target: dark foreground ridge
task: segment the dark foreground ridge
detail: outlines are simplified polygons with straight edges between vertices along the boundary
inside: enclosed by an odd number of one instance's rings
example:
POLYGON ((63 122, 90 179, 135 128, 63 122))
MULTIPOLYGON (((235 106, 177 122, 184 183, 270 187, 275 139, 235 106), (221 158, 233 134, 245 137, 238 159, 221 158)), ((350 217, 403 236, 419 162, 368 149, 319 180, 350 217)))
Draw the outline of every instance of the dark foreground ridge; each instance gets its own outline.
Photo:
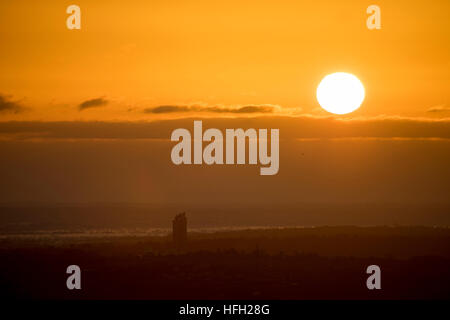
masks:
POLYGON ((338 228, 281 229, 228 232, 209 234, 190 234, 187 247, 181 250, 174 247, 170 237, 148 238, 136 237, 51 240, 2 240, 0 252, 0 284, 2 298, 53 299, 342 299, 450 299, 450 233, 448 229, 428 228, 390 228, 386 227, 366 228, 343 227, 338 228), (82 271, 82 290, 68 290, 66 286, 66 267, 73 264, 79 265, 82 271), (380 265, 382 290, 368 290, 366 286, 366 267, 373 264, 380 265))

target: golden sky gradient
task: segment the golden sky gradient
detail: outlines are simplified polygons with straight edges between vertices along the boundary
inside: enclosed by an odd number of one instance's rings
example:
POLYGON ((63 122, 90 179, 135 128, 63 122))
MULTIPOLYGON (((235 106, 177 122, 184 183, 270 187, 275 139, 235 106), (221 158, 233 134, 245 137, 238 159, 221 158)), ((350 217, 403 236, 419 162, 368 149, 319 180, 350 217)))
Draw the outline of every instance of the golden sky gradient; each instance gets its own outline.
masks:
MULTIPOLYGON (((264 203, 290 205, 302 202, 395 203, 442 203, 450 207, 450 25, 448 0, 418 1, 299 1, 230 0, 226 1, 133 0, 125 1, 17 1, 0 1, 0 202, 129 202, 219 204, 264 203), (170 134, 176 127, 192 130, 193 120, 202 118, 204 128, 278 128, 280 132, 280 170, 276 176, 259 176, 259 166, 249 165, 175 166, 170 159, 171 147, 170 134), (355 74, 365 86, 366 98, 359 110, 345 116, 333 116, 320 109, 316 99, 316 89, 323 76, 340 71, 355 74), (368 30, 366 8, 372 4, 380 5, 382 30, 368 30), (66 8, 74 3, 81 7, 81 30, 68 30, 66 8)), ((418 222, 412 218, 404 223, 418 222)))
MULTIPOLYGON (((198 106, 187 115, 197 114, 202 107, 238 108, 244 106, 276 106, 274 112, 282 114, 304 114, 325 115, 316 101, 315 90, 323 76, 339 71, 355 74, 366 87, 366 99, 361 108, 349 116, 366 117, 381 115, 442 118, 450 116, 450 18, 450 2, 446 0, 426 1, 334 1, 329 0, 307 1, 251 1, 247 0, 213 1, 181 1, 167 0, 145 1, 130 0, 124 5, 123 1, 18 1, 0 2, 0 92, 3 103, 12 102, 23 107, 20 112, 1 111, 0 121, 15 120, 69 121, 74 120, 152 120, 185 115, 176 113, 152 113, 147 110, 160 106, 198 106), (82 30, 68 30, 65 23, 67 6, 74 3, 80 6, 82 15, 82 30), (366 7, 375 3, 381 7, 382 30, 368 30, 366 26, 366 7), (81 102, 103 98, 99 107, 80 110, 81 102)), ((220 116, 241 116, 245 114, 221 113, 220 116)))

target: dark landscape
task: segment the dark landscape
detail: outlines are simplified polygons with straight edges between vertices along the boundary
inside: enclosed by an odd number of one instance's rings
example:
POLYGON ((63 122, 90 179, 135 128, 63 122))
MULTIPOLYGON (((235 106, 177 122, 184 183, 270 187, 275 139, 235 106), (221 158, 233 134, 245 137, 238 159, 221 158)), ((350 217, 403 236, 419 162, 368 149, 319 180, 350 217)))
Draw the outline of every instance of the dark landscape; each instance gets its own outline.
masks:
POLYGON ((2 298, 25 299, 450 299, 450 232, 449 228, 392 226, 372 227, 353 227, 349 226, 323 227, 252 229, 209 233, 201 232, 189 232, 187 244, 181 248, 175 246, 170 235, 154 237, 143 234, 123 236, 91 236, 57 233, 45 236, 37 234, 31 237, 17 234, 4 236, 0 243, 0 284, 2 298), (65 283, 67 278, 66 267, 73 264, 79 265, 82 271, 82 290, 68 290, 65 283), (379 265, 382 271, 381 290, 368 290, 366 286, 366 267, 373 264, 379 265))

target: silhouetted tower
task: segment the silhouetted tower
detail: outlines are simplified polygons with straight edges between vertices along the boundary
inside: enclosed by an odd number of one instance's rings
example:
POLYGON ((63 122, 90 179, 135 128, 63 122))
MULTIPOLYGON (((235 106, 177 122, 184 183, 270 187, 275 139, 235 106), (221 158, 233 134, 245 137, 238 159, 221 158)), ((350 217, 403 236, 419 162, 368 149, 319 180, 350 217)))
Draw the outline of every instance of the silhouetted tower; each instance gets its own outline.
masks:
POLYGON ((173 239, 174 243, 178 248, 182 247, 186 244, 187 240, 187 220, 186 215, 183 211, 183 213, 177 214, 173 220, 173 239))

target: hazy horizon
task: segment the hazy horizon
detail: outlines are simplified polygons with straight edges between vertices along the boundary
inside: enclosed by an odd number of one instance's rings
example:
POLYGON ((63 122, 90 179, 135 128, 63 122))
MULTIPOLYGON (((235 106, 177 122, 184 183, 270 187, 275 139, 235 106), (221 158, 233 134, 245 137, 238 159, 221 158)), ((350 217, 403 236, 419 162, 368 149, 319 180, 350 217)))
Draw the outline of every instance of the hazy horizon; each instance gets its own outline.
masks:
POLYGON ((405 205, 393 204, 340 204, 326 205, 322 203, 310 204, 284 205, 274 204, 270 205, 254 204, 224 204, 220 205, 206 204, 199 205, 187 204, 119 204, 86 204, 32 205, 22 204, 10 205, 0 204, 0 234, 58 231, 121 230, 149 230, 161 228, 169 230, 174 216, 181 212, 186 212, 188 220, 188 229, 220 228, 281 227, 359 226, 413 226, 446 227, 450 226, 449 206, 440 204, 405 205))

